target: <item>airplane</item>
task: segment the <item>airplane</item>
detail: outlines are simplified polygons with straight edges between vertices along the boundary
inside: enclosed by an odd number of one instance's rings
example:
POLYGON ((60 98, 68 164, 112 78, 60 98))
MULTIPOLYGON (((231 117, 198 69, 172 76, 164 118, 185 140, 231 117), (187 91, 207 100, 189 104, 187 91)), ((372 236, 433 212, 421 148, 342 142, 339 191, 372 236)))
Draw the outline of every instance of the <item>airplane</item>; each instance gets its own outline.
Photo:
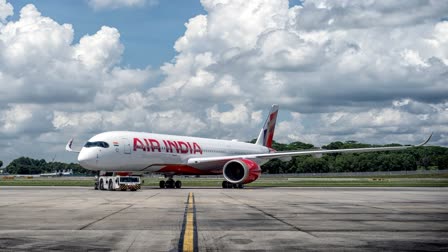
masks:
POLYGON ((260 166, 272 159, 278 158, 285 161, 294 156, 307 155, 319 156, 332 153, 354 153, 384 151, 395 151, 424 145, 431 139, 432 134, 421 144, 413 146, 373 147, 369 148, 339 149, 334 150, 318 149, 277 152, 272 148, 272 144, 279 105, 273 104, 265 122, 259 134, 255 144, 231 140, 222 140, 194 137, 127 131, 111 131, 98 134, 89 139, 79 152, 72 149, 73 138, 69 140, 66 146, 67 151, 79 153, 78 158, 79 163, 83 168, 95 171, 145 173, 156 173, 165 175, 167 181, 161 180, 159 184, 160 188, 181 188, 181 180, 174 181, 173 176, 178 175, 217 175, 222 174, 225 180, 221 183, 223 188, 243 188, 244 184, 250 183, 258 179, 261 174, 260 166))
POLYGON ((48 177, 65 176, 69 176, 73 175, 73 171, 70 169, 68 170, 62 170, 49 173, 44 173, 40 174, 40 176, 44 177, 48 177))

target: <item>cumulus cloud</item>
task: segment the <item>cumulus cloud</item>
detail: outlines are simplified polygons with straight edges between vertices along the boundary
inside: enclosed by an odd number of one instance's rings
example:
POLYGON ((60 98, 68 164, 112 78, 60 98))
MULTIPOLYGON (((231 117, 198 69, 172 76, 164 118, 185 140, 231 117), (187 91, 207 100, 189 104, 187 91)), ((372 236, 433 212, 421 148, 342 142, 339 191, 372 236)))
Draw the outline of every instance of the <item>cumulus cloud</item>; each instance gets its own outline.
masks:
MULTIPOLYGON (((123 114, 132 109, 136 101, 122 98, 139 91, 156 73, 149 67, 142 69, 120 67, 120 61, 125 48, 120 41, 120 33, 116 28, 104 26, 94 34, 82 36, 78 44, 73 42, 74 30, 71 24, 60 24, 51 18, 43 16, 34 5, 30 4, 23 7, 17 20, 3 23, 0 27, 0 139, 10 139, 5 153, 18 153, 11 148, 21 146, 23 153, 33 153, 38 156, 35 150, 26 152, 25 146, 34 147, 26 143, 41 141, 47 136, 56 137, 61 140, 75 134, 82 138, 88 138, 90 134, 106 128, 123 127, 123 120, 118 120, 111 111, 118 110, 123 114)), ((48 143, 48 148, 53 148, 52 143, 48 143)), ((13 158, 15 156, 8 156, 6 160, 13 158)))
POLYGON ((9 3, 5 1, 7 0, 0 0, 0 26, 2 22, 5 22, 7 17, 13 15, 13 6, 9 3))
POLYGON ((112 66, 119 62, 121 56, 123 52, 123 47, 119 41, 120 35, 117 29, 105 26, 104 26, 95 34, 90 36, 86 35, 80 39, 79 43, 74 49, 74 56, 77 60, 82 62, 84 66, 90 69, 98 67, 103 68, 112 66))
MULTIPOLYGON (((292 119, 280 123, 277 138, 285 141, 292 140, 313 140, 316 144, 335 139, 353 139, 374 142, 386 142, 402 140, 416 142, 412 135, 420 136, 440 127, 432 124, 433 120, 447 113, 446 107, 448 88, 445 82, 448 71, 446 59, 448 21, 444 21, 448 4, 440 1, 370 1, 364 2, 307 0, 300 6, 290 6, 287 0, 279 1, 201 0, 207 14, 194 17, 187 22, 185 34, 177 40, 174 47, 178 53, 173 62, 165 64, 162 69, 166 77, 159 86, 147 91, 152 103, 164 103, 158 109, 172 109, 174 99, 184 104, 183 110, 191 111, 197 103, 208 109, 208 116, 196 113, 201 118, 208 121, 214 132, 238 132, 242 125, 250 125, 250 112, 268 108, 271 103, 280 103, 281 108, 300 114, 300 118, 308 123, 291 126, 298 120, 292 119), (414 105, 397 107, 396 101, 408 100, 414 105), (336 125, 328 122, 331 115, 338 115, 340 119, 336 125), (405 133, 409 135, 403 139, 396 136, 405 133), (229 80, 227 86, 222 86, 223 80, 229 80)), ((247 130, 239 135, 249 139, 247 130)), ((440 139, 439 143, 448 144, 448 139, 440 139)))
POLYGON ((71 24, 59 24, 50 18, 42 16, 34 5, 27 5, 20 10, 20 19, 6 23, 0 30, 0 78, 4 85, 9 86, 0 90, 0 103, 20 102, 25 103, 45 103, 85 101, 91 99, 104 84, 101 79, 103 77, 107 78, 110 74, 110 67, 119 62, 123 48, 119 40, 119 33, 115 28, 103 27, 95 34, 82 37, 79 44, 73 45, 73 29, 71 24))
POLYGON ((73 30, 71 25, 67 24, 60 25, 50 18, 41 16, 41 14, 34 5, 27 5, 20 10, 20 19, 15 22, 9 22, 1 28, 0 40, 2 41, 2 62, 6 64, 3 67, 9 70, 22 71, 27 65, 30 60, 36 63, 36 59, 44 59, 48 60, 54 58, 60 59, 66 56, 67 50, 73 38, 73 30))
POLYGON ((88 4, 95 10, 113 9, 124 8, 137 7, 141 7, 146 5, 151 6, 157 5, 158 4, 158 0, 88 0, 88 4))

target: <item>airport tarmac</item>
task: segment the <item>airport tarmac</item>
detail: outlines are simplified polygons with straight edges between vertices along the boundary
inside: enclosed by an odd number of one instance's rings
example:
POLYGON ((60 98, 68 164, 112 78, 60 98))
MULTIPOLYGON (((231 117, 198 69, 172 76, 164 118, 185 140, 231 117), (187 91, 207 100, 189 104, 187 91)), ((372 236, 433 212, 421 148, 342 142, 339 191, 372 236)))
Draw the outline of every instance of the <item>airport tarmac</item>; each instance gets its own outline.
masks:
POLYGON ((190 242, 197 251, 336 251, 385 251, 448 251, 448 188, 258 188, 236 189, 201 188, 166 189, 148 188, 135 192, 124 192, 96 191, 90 188, 76 187, 0 187, 0 250, 24 250, 46 251, 50 250, 103 251, 115 250, 124 251, 177 251, 190 242))

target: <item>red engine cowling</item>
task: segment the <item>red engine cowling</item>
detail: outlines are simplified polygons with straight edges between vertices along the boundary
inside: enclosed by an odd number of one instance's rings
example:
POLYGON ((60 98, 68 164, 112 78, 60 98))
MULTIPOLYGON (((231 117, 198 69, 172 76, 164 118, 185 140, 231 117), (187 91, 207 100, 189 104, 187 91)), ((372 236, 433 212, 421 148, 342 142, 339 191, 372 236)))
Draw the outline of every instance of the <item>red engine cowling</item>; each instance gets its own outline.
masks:
POLYGON ((261 173, 261 169, 259 165, 255 162, 251 160, 245 159, 234 159, 236 160, 231 160, 226 163, 223 168, 223 175, 225 179, 229 182, 237 184, 245 184, 250 183, 254 181, 259 177, 261 173))

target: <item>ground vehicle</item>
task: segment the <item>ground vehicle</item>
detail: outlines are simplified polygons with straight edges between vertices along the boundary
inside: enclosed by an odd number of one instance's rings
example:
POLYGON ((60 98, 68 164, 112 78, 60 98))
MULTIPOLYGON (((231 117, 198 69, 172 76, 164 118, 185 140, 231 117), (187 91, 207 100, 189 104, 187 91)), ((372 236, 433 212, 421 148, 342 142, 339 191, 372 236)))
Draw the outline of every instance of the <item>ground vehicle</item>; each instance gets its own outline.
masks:
POLYGON ((129 190, 134 191, 141 189, 141 180, 139 176, 134 176, 115 174, 106 173, 105 175, 101 176, 97 176, 95 180, 95 190, 108 190, 113 191, 118 190, 125 191, 129 189, 129 190))

